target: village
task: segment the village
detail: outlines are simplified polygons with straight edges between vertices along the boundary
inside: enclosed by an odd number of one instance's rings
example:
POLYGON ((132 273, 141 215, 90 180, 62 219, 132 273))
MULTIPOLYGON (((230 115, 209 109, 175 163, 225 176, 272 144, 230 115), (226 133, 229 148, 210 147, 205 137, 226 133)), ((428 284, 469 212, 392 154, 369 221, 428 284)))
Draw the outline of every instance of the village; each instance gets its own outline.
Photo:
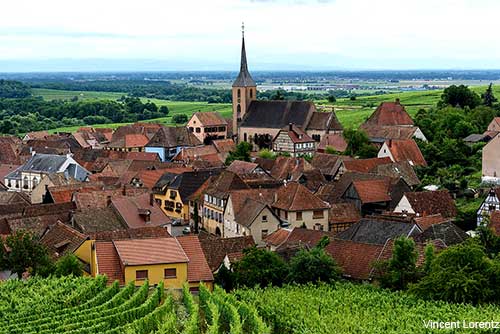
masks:
MULTIPOLYGON (((414 168, 428 166, 416 142, 427 140, 398 99, 381 103, 360 128, 368 135, 372 149, 377 149, 377 158, 363 159, 341 154, 349 148, 334 110, 320 110, 310 101, 257 101, 257 86, 248 69, 244 37, 242 39, 240 71, 232 86, 233 118, 226 119, 216 112, 195 112, 185 126, 167 127, 160 124, 139 122, 115 129, 83 127, 72 133, 31 132, 20 138, 13 136, 0 136, 0 233, 3 239, 20 231, 27 231, 36 235, 54 259, 73 253, 81 262, 86 276, 106 275, 113 282, 142 284, 146 279, 152 286, 163 282, 166 287, 179 289, 187 283, 192 291, 198 291, 201 281, 212 287, 215 275, 223 268, 227 270, 243 257, 246 249, 254 247, 270 250, 288 260, 301 249, 311 249, 326 236, 330 240, 324 251, 340 266, 342 276, 350 280, 369 281, 376 279, 376 262, 391 259, 395 240, 403 236, 414 240, 418 254, 417 263, 423 263, 425 245, 432 244, 437 252, 462 242, 475 235, 474 231, 464 231, 453 223, 458 213, 453 196, 447 189, 423 188, 414 168)), ((499 137, 500 121, 499 117, 493 119, 486 133, 465 138, 466 143, 488 142, 483 151, 483 181, 496 183, 500 178, 499 137)), ((500 235, 500 188, 493 187, 477 212, 477 226, 488 225, 500 235)), ((16 277, 13 272, 4 269, 2 278, 16 277)))

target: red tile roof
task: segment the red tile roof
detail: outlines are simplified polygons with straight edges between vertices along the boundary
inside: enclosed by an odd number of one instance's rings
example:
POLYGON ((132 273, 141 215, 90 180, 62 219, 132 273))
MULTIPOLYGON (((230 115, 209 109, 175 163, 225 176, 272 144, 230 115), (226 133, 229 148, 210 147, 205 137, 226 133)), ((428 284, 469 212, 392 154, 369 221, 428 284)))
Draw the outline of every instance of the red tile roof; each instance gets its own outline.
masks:
POLYGON ((121 262, 125 266, 162 264, 175 263, 186 263, 190 261, 177 239, 173 238, 156 238, 154 239, 140 239, 118 240, 114 240, 113 243, 116 249, 121 262))
POLYGON ((378 260, 380 255, 384 248, 384 246, 337 239, 331 239, 325 250, 335 261, 341 268, 344 276, 355 279, 364 280, 370 279, 374 264, 378 260))
POLYGON ((288 136, 293 143, 303 143, 314 142, 314 140, 304 131, 300 128, 295 125, 286 125, 288 126, 282 128, 278 133, 273 140, 273 141, 278 137, 280 132, 286 132, 288 136))
POLYGON ((5 176, 13 171, 19 167, 20 167, 20 165, 6 164, 0 164, 0 180, 2 183, 5 179, 5 176))
POLYGON ((437 214, 420 217, 415 217, 414 220, 415 222, 421 229, 423 231, 427 230, 430 227, 435 224, 438 224, 450 221, 450 219, 442 217, 443 216, 439 213, 437 214))
POLYGON ((85 193, 103 190, 102 184, 94 183, 95 184, 87 183, 77 183, 79 184, 74 184, 59 186, 48 187, 48 190, 55 204, 56 203, 60 203, 71 202, 73 198, 73 194, 78 193, 85 193))
POLYGON ((497 236, 500 236, 500 211, 493 211, 490 216, 490 220, 489 227, 497 236))
POLYGON ((412 139, 404 139, 400 140, 389 140, 385 142, 388 147, 395 162, 399 162, 408 161, 413 165, 418 166, 427 166, 425 159, 420 150, 416 142, 412 139))
POLYGON ((47 247, 51 255, 58 257, 64 254, 71 253, 79 247, 88 237, 68 225, 67 225, 59 221, 54 224, 48 227, 41 238, 40 242, 47 247))
POLYGON ((344 164, 346 171, 365 173, 368 173, 376 167, 380 165, 389 164, 393 161, 388 157, 383 158, 378 158, 360 159, 344 160, 344 164))
POLYGON ((199 240, 207 261, 212 272, 218 270, 227 254, 237 252, 241 252, 245 249, 256 245, 252 236, 235 237, 227 238, 222 238, 203 232, 199 233, 199 240))
POLYGON ((199 240, 197 236, 184 236, 176 238, 178 241, 189 259, 188 268, 188 282, 199 282, 201 281, 206 282, 213 281, 214 279, 212 272, 208 264, 199 240))
POLYGON ((400 104, 399 100, 396 100, 396 102, 382 102, 376 110, 361 127, 373 125, 377 126, 398 125, 413 125, 414 123, 410 116, 406 111, 403 105, 400 104))
POLYGON ((264 240, 267 245, 270 246, 278 247, 284 243, 288 238, 291 232, 291 230, 283 228, 280 228, 267 236, 264 240))
POLYGON ((403 194, 408 200, 415 213, 421 216, 426 216, 440 213, 443 217, 456 217, 457 213, 457 209, 455 203, 448 190, 439 190, 437 191, 407 192, 403 194))
POLYGON ((145 194, 133 197, 117 197, 111 199, 112 206, 125 222, 129 228, 137 228, 147 226, 162 226, 171 222, 171 219, 166 215, 163 212, 155 202, 151 203, 151 194, 145 193, 145 194), (149 213, 149 222, 145 219, 149 213))
POLYGON ((131 148, 137 148, 144 147, 149 141, 149 140, 145 135, 141 134, 126 134, 124 138, 124 147, 131 148))
POLYGON ((365 204, 370 203, 385 202, 392 201, 389 193, 390 189, 390 183, 386 180, 359 180, 352 183, 362 203, 365 204))
POLYGON ((149 161, 160 161, 160 159, 157 153, 145 152, 127 152, 126 157, 126 159, 132 160, 149 161))
POLYGON ((258 164, 256 163, 249 162, 238 160, 234 160, 227 168, 226 170, 232 172, 236 174, 245 174, 253 172, 258 166, 258 164))
POLYGON ((204 127, 205 126, 210 126, 227 125, 227 121, 217 112, 197 112, 191 117, 197 117, 204 127))
POLYGON ((322 200, 302 185, 296 182, 289 182, 286 186, 282 186, 277 192, 277 199, 272 206, 276 208, 288 211, 301 211, 321 209, 326 209, 330 207, 330 205, 322 200))
POLYGON ((342 134, 334 133, 330 133, 332 134, 325 134, 322 138, 318 146, 317 150, 321 152, 326 151, 327 147, 331 147, 333 149, 338 152, 344 152, 347 148, 347 143, 344 138, 342 134))
POLYGON ((157 238, 171 237, 166 228, 162 227, 154 226, 149 227, 144 227, 132 229, 117 230, 109 231, 102 231, 94 233, 89 234, 90 239, 104 241, 108 241, 126 239, 134 239, 157 238))
POLYGON ((95 247, 97 263, 97 274, 105 274, 108 278, 108 282, 113 282, 116 280, 118 280, 122 286, 124 283, 124 275, 118 254, 115 247, 112 242, 104 241, 99 241, 95 243, 95 247))

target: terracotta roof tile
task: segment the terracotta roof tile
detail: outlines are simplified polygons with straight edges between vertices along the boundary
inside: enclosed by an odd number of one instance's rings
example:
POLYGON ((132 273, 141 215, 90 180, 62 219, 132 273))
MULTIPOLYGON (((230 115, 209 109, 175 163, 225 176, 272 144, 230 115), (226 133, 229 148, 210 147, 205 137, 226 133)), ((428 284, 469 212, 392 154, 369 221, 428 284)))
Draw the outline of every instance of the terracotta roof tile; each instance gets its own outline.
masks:
POLYGON ((450 220, 449 218, 445 218, 439 213, 437 214, 424 216, 422 217, 415 217, 414 220, 415 222, 421 229, 423 231, 427 230, 430 227, 435 224, 438 224, 446 222, 450 220))
POLYGON ((413 126, 382 126, 370 125, 366 125, 362 127, 370 139, 376 140, 385 139, 409 139, 413 138, 415 134, 419 127, 413 126))
POLYGON ((386 202, 391 201, 390 190, 390 183, 386 180, 359 180, 352 183, 362 203, 365 204, 369 203, 386 202))
POLYGON ((318 151, 324 151, 329 147, 333 149, 338 152, 344 152, 347 148, 347 143, 344 138, 342 134, 334 133, 329 133, 331 134, 326 134, 322 137, 320 142, 317 148, 318 151))
POLYGON ((196 112, 192 117, 196 116, 202 124, 204 126, 210 126, 227 125, 227 121, 217 112, 196 112))
POLYGON ((305 187, 295 182, 289 182, 286 186, 282 186, 277 193, 277 200, 273 203, 273 207, 284 210, 291 211, 301 211, 321 209, 326 209, 330 207, 329 203, 324 202, 305 187))
POLYGON ((394 102, 382 102, 376 110, 368 119, 362 126, 363 127, 372 125, 376 126, 399 125, 413 125, 414 123, 410 116, 406 111, 403 105, 402 105, 398 101, 394 102))
POLYGON ((403 140, 391 140, 384 142, 388 147, 395 162, 399 162, 408 161, 413 165, 418 166, 428 166, 416 142, 412 139, 405 139, 403 140))
POLYGON ((266 244, 266 245, 271 246, 278 247, 284 243, 288 238, 292 230, 284 228, 281 228, 277 230, 268 235, 264 240, 266 244))
POLYGON ((353 203, 332 203, 329 214, 329 224, 346 223, 357 223, 361 218, 360 212, 353 203))
POLYGON ((56 257, 69 253, 71 253, 79 247, 88 237, 68 225, 65 224, 58 221, 54 224, 48 227, 39 241, 43 244, 48 248, 50 253, 56 257))
POLYGON ((171 222, 171 219, 162 211, 154 200, 151 200, 152 194, 146 193, 142 195, 133 197, 116 197, 111 199, 112 206, 129 228, 137 228, 147 226, 163 226, 171 222))
POLYGON ((258 163, 248 162, 239 160, 235 160, 225 169, 228 171, 232 172, 236 174, 244 174, 251 173, 258 167, 258 163))
POLYGON ((234 150, 236 146, 235 142, 231 139, 217 139, 219 140, 214 140, 213 139, 212 144, 220 154, 226 154, 234 150))
POLYGON ((291 124, 282 128, 274 138, 273 141, 278 137, 281 132, 285 132, 293 143, 305 143, 314 142, 314 140, 304 131, 300 128, 295 125, 291 124))
POLYGON ((415 213, 421 216, 433 215, 438 213, 447 218, 450 217, 456 217, 457 213, 457 209, 453 199, 447 190, 440 190, 436 191, 410 192, 404 194, 410 203, 411 206, 415 213))
POLYGON ((110 231, 102 231, 94 233, 90 233, 89 237, 94 240, 108 241, 126 239, 134 239, 157 238, 169 237, 171 236, 166 228, 162 227, 154 226, 150 226, 146 227, 118 230, 110 231))
POLYGON ((199 240, 197 236, 183 236, 177 238, 178 241, 189 259, 188 268, 188 281, 191 282, 201 282, 199 281, 208 282, 213 281, 214 279, 212 272, 208 264, 199 240))
POLYGON ((124 143, 124 147, 130 148, 143 147, 149 142, 149 140, 145 135, 139 134, 126 134, 125 137, 124 143))
POLYGON ((216 271, 221 265, 226 255, 230 253, 240 252, 247 248, 255 246, 255 243, 252 236, 226 238, 222 238, 211 235, 205 232, 201 232, 199 235, 199 239, 208 264, 212 272, 216 271))
POLYGON ((363 173, 367 173, 371 171, 379 165, 387 164, 393 161, 388 157, 384 158, 378 158, 360 159, 344 160, 344 164, 346 171, 356 172, 363 173))
POLYGON ((185 263, 190 261, 177 239, 173 238, 158 238, 154 239, 140 239, 118 240, 112 241, 116 249, 121 262, 125 266, 176 263, 185 263))
POLYGON ((122 286, 124 283, 124 275, 118 254, 112 242, 101 241, 95 243, 96 252, 97 268, 97 272, 102 275, 105 274, 108 278, 108 282, 113 282, 117 279, 122 286))

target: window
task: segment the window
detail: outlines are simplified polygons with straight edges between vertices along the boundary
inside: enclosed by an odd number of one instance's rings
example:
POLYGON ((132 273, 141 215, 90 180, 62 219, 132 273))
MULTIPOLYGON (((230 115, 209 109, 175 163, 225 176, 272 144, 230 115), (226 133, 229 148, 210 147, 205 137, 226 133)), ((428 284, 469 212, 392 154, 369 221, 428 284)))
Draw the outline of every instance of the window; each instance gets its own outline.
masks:
POLYGON ((137 270, 136 273, 136 280, 146 280, 148 277, 148 270, 137 270))
POLYGON ((250 98, 253 98, 253 91, 254 90, 250 89, 250 98))
POLYGON ((237 89, 237 98, 240 98, 241 96, 241 90, 239 89, 237 89))
POLYGON ((324 215, 323 210, 314 210, 313 213, 313 219, 320 219, 324 218, 324 215))
POLYGON ((244 139, 242 140, 247 141, 247 133, 244 133, 244 139))
POLYGON ((266 238, 268 234, 268 230, 266 229, 267 230, 262 230, 261 233, 261 237, 262 239, 266 238))
POLYGON ((23 187, 24 189, 28 189, 28 183, 29 181, 27 176, 26 175, 23 179, 23 187))
POLYGON ((206 194, 204 195, 204 199, 207 203, 208 201, 209 196, 206 194))
POLYGON ((195 130, 197 132, 195 133, 200 133, 201 131, 202 130, 198 127, 197 126, 195 130))
POLYGON ((288 212, 286 211, 284 211, 284 219, 288 219, 288 212))
POLYGON ((299 211, 297 212, 296 213, 296 220, 298 221, 302 221, 303 217, 302 219, 302 213, 303 212, 299 211))
POLYGON ((193 127, 189 127, 189 132, 193 132, 194 130, 194 128, 193 127))
POLYGON ((263 215, 262 218, 262 222, 267 222, 267 215, 263 215))
POLYGON ((177 192, 175 191, 170 191, 170 197, 171 199, 175 199, 177 194, 177 192))
POLYGON ((176 268, 167 268, 165 269, 164 270, 164 278, 176 278, 176 268))

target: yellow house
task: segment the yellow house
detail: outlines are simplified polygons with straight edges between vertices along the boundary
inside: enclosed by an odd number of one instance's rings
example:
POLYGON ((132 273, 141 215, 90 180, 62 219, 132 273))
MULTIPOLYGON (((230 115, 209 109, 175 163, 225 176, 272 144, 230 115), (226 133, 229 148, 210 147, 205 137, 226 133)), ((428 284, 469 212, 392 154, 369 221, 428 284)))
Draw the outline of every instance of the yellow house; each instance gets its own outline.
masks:
POLYGON ((214 171, 191 171, 179 174, 169 173, 165 173, 157 182, 153 187, 153 191, 155 199, 165 214, 172 218, 180 219, 186 222, 189 222, 189 202, 188 198, 212 175, 214 175, 214 171))
POLYGON ((184 283, 188 283, 191 290, 197 290, 201 281, 211 289, 213 285, 213 275, 208 265, 197 236, 186 236, 177 238, 170 237, 135 239, 127 239, 108 241, 87 240, 74 252, 81 260, 88 264, 89 270, 88 274, 92 276, 107 275, 110 283, 117 279, 122 285, 132 281, 139 287, 147 279, 152 286, 163 281, 166 288, 181 289, 184 283))

